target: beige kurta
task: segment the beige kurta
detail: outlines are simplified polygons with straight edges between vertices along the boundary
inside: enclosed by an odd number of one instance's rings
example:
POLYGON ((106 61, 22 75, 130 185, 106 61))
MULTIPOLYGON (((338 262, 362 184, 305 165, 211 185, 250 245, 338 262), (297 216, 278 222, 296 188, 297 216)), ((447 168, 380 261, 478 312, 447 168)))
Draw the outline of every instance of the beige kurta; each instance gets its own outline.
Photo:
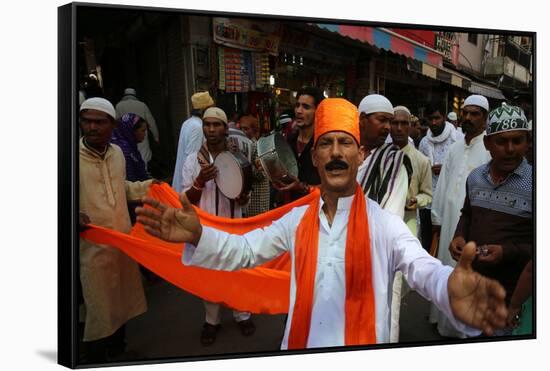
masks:
MULTIPOLYGON (((406 153, 411 161, 413 172, 410 183, 407 196, 407 200, 415 196, 417 200, 416 208, 423 208, 432 202, 432 178, 431 165, 429 159, 415 148, 410 143, 401 149, 401 150, 406 153)), ((417 209, 413 210, 406 210, 405 213, 404 220, 407 225, 413 234, 413 235, 417 236, 417 209)))
MULTIPOLYGON (((110 246, 93 244, 80 238, 80 272, 85 308, 85 320, 84 341, 92 341, 109 336, 130 319, 145 312, 147 308, 138 265, 118 249, 110 246)), ((140 199, 148 190, 152 180, 141 182, 127 182, 126 177, 124 155, 118 146, 110 145, 104 159, 84 146, 81 139, 79 148, 80 184, 79 210, 89 216, 91 223, 126 233, 130 233, 131 225, 126 201, 140 199)))

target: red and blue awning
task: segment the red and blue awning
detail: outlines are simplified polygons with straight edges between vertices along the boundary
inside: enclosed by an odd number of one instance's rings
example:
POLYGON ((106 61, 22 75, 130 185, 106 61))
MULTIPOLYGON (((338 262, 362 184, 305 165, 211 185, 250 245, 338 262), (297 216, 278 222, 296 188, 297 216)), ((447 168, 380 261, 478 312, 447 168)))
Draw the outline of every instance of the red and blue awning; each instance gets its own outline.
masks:
POLYGON ((417 43, 389 30, 375 27, 346 25, 326 24, 317 23, 316 26, 341 35, 370 44, 378 48, 393 52, 435 66, 439 67, 443 65, 443 58, 442 54, 430 48, 417 43))

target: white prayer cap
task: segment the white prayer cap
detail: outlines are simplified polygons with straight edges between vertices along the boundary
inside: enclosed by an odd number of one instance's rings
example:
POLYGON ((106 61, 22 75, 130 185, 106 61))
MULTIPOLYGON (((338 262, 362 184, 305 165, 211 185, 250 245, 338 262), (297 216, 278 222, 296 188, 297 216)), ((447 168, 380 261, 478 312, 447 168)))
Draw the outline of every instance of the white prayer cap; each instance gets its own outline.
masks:
POLYGON ((410 111, 407 107, 403 106, 397 106, 393 108, 393 112, 395 113, 399 111, 403 111, 407 113, 410 117, 411 113, 410 111))
POLYGON ((448 119, 452 121, 457 120, 457 114, 454 112, 450 112, 447 117, 448 119))
POLYGON ((388 113, 393 115, 394 111, 393 106, 389 100, 385 97, 381 95, 377 94, 372 94, 363 98, 359 105, 359 113, 372 114, 370 113, 383 112, 388 113))
POLYGON ((484 96, 480 95, 469 95, 464 102, 464 106, 473 105, 478 106, 484 109, 488 112, 489 110, 489 105, 488 101, 484 96))
POLYGON ((136 96, 136 90, 132 88, 126 88, 124 91, 124 95, 131 95, 136 96))
POLYGON ((84 101, 80 107, 80 112, 84 110, 90 109, 100 111, 106 113, 114 119, 116 119, 116 114, 115 109, 111 103, 107 100, 103 98, 98 97, 94 97, 88 99, 84 101))

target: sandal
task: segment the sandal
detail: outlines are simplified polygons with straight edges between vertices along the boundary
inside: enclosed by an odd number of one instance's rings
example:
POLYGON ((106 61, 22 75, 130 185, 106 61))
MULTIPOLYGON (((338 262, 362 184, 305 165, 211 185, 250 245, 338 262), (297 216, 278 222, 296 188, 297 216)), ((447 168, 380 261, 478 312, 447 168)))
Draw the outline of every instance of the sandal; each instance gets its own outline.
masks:
POLYGON ((237 322, 241 330, 242 335, 246 336, 250 336, 251 335, 255 332, 256 328, 251 318, 243 321, 237 322))
POLYGON ((220 324, 216 325, 212 325, 208 323, 203 324, 203 329, 202 331, 200 340, 203 345, 210 345, 214 343, 216 339, 216 335, 221 326, 220 324))

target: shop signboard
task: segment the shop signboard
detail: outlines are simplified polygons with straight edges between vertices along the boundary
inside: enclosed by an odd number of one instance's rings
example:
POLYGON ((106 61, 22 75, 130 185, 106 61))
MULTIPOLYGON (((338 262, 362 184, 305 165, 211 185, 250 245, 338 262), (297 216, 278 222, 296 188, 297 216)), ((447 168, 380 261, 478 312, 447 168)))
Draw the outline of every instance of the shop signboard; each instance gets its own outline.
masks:
POLYGON ((228 19, 230 18, 213 17, 213 32, 214 42, 226 46, 245 50, 266 52, 272 55, 278 55, 280 41, 280 37, 276 32, 278 24, 263 25, 267 22, 262 22, 262 28, 256 23, 253 24, 244 20, 228 19))

